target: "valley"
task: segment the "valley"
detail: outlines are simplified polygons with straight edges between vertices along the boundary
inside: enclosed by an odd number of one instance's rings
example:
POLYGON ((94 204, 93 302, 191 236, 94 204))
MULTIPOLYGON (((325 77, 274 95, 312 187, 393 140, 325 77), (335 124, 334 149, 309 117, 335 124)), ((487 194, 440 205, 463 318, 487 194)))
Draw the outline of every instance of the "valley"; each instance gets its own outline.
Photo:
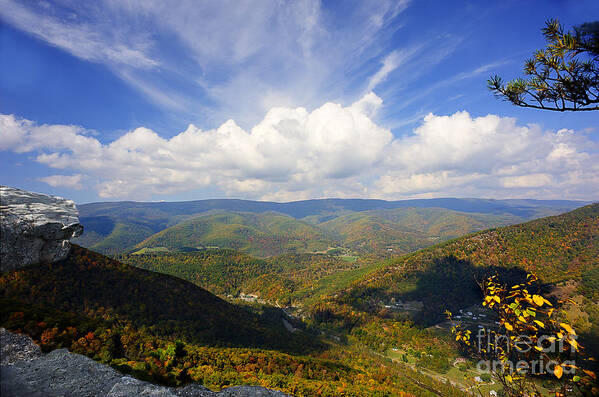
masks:
POLYGON ((599 397, 599 17, 599 0, 531 1, 296 0, 186 1, 148 1, 0 0, 0 397, 599 397))
MULTIPOLYGON (((180 216, 177 222, 131 246, 137 237, 129 236, 115 246, 130 246, 108 257, 76 245, 66 261, 4 273, 0 279, 2 305, 1 324, 9 330, 23 330, 46 350, 67 347, 142 379, 174 386, 196 381, 216 390, 229 385, 256 384, 301 396, 372 395, 461 396, 477 388, 487 393, 502 389, 468 359, 452 336, 444 311, 450 309, 462 325, 473 328, 497 326, 495 315, 480 305, 482 297, 476 281, 496 273, 507 285, 522 282, 529 271, 539 274, 548 295, 557 294, 576 302, 563 305, 569 322, 576 326, 590 351, 596 350, 599 321, 598 312, 599 203, 558 215, 510 225, 521 218, 511 213, 484 214, 435 208, 395 208, 348 212, 320 222, 309 216, 299 219, 275 213, 226 212, 215 210, 188 218, 180 216), (446 242, 433 242, 431 234, 446 242), (477 232, 490 224, 495 228, 477 232)), ((92 237, 109 236, 107 244, 128 228, 108 229, 110 214, 92 224, 92 237)))
POLYGON ((268 257, 291 253, 313 253, 334 250, 349 256, 373 256, 380 258, 400 255, 469 233, 492 227, 503 226, 553 214, 561 213, 582 206, 585 202, 567 201, 452 199, 407 200, 399 201, 326 199, 282 203, 235 200, 209 200, 163 203, 124 202, 83 204, 78 206, 86 233, 73 242, 105 254, 129 253, 144 249, 176 251, 185 251, 209 248, 230 248, 260 257, 268 257))

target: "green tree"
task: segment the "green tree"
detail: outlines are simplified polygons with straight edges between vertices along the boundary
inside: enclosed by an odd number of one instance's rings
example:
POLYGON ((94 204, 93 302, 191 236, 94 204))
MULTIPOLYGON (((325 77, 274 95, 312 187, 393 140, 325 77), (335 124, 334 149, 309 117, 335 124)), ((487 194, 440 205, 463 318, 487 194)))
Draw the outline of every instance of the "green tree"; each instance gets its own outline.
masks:
POLYGON ((516 106, 555 111, 586 111, 599 110, 599 21, 586 23, 576 27, 571 31, 565 32, 563 26, 556 20, 548 20, 542 31, 547 43, 546 48, 535 52, 532 57, 525 61, 524 70, 525 78, 518 78, 504 83, 502 78, 496 75, 488 79, 488 87, 498 97, 509 101, 516 106))

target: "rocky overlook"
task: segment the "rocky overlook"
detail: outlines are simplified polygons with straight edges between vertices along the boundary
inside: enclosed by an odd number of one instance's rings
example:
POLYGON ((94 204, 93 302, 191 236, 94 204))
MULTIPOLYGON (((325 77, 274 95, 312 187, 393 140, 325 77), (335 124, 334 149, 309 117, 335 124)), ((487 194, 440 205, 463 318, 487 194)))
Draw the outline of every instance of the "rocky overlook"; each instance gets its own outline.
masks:
MULTIPOLYGON (((7 331, 0 327, 0 396, 7 397, 38 396, 42 397, 89 396, 131 397, 135 396, 182 397, 283 397, 285 393, 256 386, 239 386, 227 388, 219 392, 214 392, 197 383, 178 388, 166 387, 125 376, 109 366, 95 361, 83 355, 72 353, 65 349, 56 349, 45 355, 29 336, 7 331)), ((63 198, 30 192, 0 185, 1 247, 1 271, 9 271, 32 265, 31 270, 38 264, 45 264, 62 260, 68 257, 71 248, 70 239, 79 236, 84 229, 79 223, 78 212, 74 202, 63 198)))
POLYGON ((16 269, 32 264, 54 262, 65 258, 70 250, 70 239, 79 236, 84 228, 79 224, 78 211, 74 202, 63 198, 30 192, 6 186, 0 186, 0 226, 1 230, 0 251, 0 271, 6 271, 16 269))
POLYGON ((254 386, 239 386, 227 388, 219 392, 214 392, 198 384, 191 384, 184 387, 176 388, 156 385, 125 376, 108 366, 94 361, 82 355, 71 353, 64 349, 58 349, 44 355, 29 337, 9 332, 0 327, 0 344, 2 348, 2 361, 0 369, 0 394, 4 397, 38 396, 43 397, 71 397, 89 396, 124 397, 143 396, 166 397, 286 397, 285 393, 254 386))

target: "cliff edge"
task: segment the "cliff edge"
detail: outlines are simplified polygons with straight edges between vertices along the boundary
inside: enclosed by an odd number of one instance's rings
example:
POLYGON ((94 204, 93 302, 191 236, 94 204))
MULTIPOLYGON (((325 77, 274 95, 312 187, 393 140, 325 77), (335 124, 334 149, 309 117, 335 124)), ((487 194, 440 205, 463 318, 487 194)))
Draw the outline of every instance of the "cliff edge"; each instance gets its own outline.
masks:
POLYGON ((101 397, 128 397, 141 396, 164 397, 286 397, 285 393, 255 386, 237 386, 224 389, 220 392, 214 392, 198 384, 192 384, 178 388, 161 386, 122 375, 111 367, 97 362, 85 356, 69 352, 65 349, 59 349, 43 355, 38 346, 27 336, 10 332, 0 327, 0 340, 2 359, 0 369, 0 394, 4 397, 21 397, 25 396, 38 397, 101 397))
POLYGON ((6 186, 0 186, 0 271, 9 271, 33 264, 55 262, 63 259, 67 256, 70 249, 70 239, 79 236, 83 231, 83 227, 79 224, 78 211, 74 202, 63 198, 30 192, 6 186))
MULTIPOLYGON (((199 384, 192 384, 179 388, 165 387, 125 376, 114 369, 80 354, 71 353, 66 349, 57 349, 45 355, 29 336, 9 332, 0 327, 0 396, 5 397, 86 397, 127 397, 132 396, 175 397, 285 397, 284 393, 256 386, 239 386, 227 388, 219 392, 214 392, 199 384)), ((0 186, 0 270, 4 272, 32 265, 55 262, 66 258, 71 248, 70 239, 79 236, 84 229, 79 223, 78 212, 74 202, 63 198, 30 192, 6 186, 0 186)))

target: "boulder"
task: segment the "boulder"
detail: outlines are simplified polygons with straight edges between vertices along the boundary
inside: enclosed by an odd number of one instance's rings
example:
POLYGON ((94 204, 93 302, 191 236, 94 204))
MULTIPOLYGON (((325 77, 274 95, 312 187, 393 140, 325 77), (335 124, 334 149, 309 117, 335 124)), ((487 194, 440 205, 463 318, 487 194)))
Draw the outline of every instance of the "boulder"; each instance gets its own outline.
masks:
POLYGON ((74 202, 63 198, 30 192, 6 186, 0 186, 0 271, 6 271, 13 270, 33 264, 54 262, 65 258, 70 250, 70 239, 79 236, 84 228, 79 224, 78 211, 74 202))
POLYGON ((4 328, 0 328, 0 345, 1 349, 0 362, 1 366, 10 365, 23 361, 30 361, 43 356, 39 346, 33 343, 33 341, 27 336, 6 331, 4 328))

